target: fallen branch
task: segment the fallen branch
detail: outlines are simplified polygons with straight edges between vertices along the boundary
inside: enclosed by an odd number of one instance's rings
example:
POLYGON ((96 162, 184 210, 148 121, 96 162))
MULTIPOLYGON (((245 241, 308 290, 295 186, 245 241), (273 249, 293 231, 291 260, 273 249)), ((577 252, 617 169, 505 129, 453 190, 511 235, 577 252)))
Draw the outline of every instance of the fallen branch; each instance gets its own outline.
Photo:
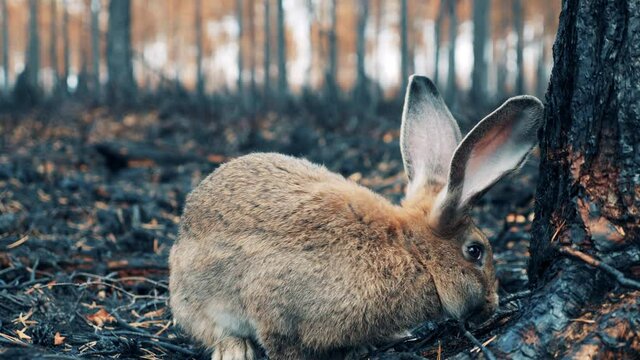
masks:
POLYGON ((580 260, 593 267, 600 269, 604 271, 616 279, 623 286, 640 290, 640 282, 632 279, 627 278, 622 272, 607 264, 585 253, 567 246, 563 246, 556 249, 561 253, 572 257, 580 260))
POLYGON ((467 330, 465 326, 461 322, 460 327, 463 332, 464 336, 468 339, 476 346, 480 349, 488 360, 496 360, 496 358, 494 354, 475 337, 472 333, 467 330))

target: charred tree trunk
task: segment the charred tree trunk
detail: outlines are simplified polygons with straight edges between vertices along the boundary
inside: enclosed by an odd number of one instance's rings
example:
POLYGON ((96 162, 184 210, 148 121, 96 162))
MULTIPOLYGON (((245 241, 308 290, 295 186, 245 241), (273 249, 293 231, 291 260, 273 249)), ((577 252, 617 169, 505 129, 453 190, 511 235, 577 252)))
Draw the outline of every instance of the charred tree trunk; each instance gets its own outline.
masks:
POLYGON ((457 0, 447 0, 449 20, 449 47, 448 68, 447 83, 445 95, 446 101, 449 107, 455 107, 454 103, 455 103, 457 93, 456 78, 456 70, 455 66, 456 56, 457 21, 457 0))
POLYGON ((434 82, 437 86, 439 83, 440 59, 440 55, 442 32, 442 26, 446 9, 446 4, 447 0, 441 0, 437 14, 434 32, 435 39, 434 40, 435 51, 434 52, 435 59, 434 68, 434 77, 433 75, 434 82))
POLYGON ((202 0, 196 0, 195 7, 195 24, 196 46, 196 88, 198 100, 198 103, 201 104, 204 102, 204 78, 202 65, 203 51, 202 17, 202 0))
POLYGON ((525 93, 524 64, 523 57, 524 35, 523 33, 524 29, 522 0, 513 0, 513 25, 517 35, 516 54, 517 70, 516 83, 516 87, 515 89, 517 94, 521 94, 525 93))
POLYGON ((255 0, 248 0, 248 8, 249 30, 249 38, 250 52, 249 56, 250 62, 250 68, 249 91, 250 93, 248 99, 250 109, 252 113, 255 113, 256 108, 255 99, 257 94, 256 81, 256 65, 257 61, 256 56, 256 42, 255 19, 255 0))
POLYGON ((108 88, 107 95, 110 103, 119 106, 130 105, 135 98, 136 88, 133 72, 131 42, 131 5, 130 0, 109 1, 109 26, 107 36, 107 50, 108 88))
POLYGON ((19 75, 13 90, 13 97, 18 105, 28 107, 37 104, 40 100, 39 76, 40 60, 40 54, 38 26, 38 10, 39 4, 37 0, 29 0, 29 14, 28 33, 29 38, 26 53, 26 63, 24 69, 19 75))
POLYGON ((264 42, 263 59, 264 63, 263 66, 264 78, 263 82, 264 90, 264 100, 267 105, 269 103, 271 87, 271 79, 270 75, 271 61, 271 21, 270 0, 265 0, 264 5, 264 42))
POLYGON ((237 69, 238 73, 237 82, 237 91, 242 103, 244 98, 243 96, 244 90, 244 84, 243 73, 244 69, 243 58, 243 40, 244 36, 243 15, 243 0, 236 0, 236 17, 238 25, 238 36, 237 41, 238 45, 237 60, 237 69))
POLYGON ((6 95, 9 91, 10 77, 9 68, 10 70, 9 57, 9 16, 7 4, 7 0, 0 0, 0 15, 2 18, 2 58, 4 77, 3 90, 6 95))
POLYGON ((314 30, 315 12, 315 8, 313 0, 307 0, 306 5, 308 24, 308 28, 307 30, 309 38, 309 59, 310 59, 304 79, 304 87, 306 91, 310 91, 312 84, 314 64, 315 60, 314 41, 314 30))
POLYGON ((63 77, 61 80, 62 89, 64 89, 65 93, 69 93, 68 83, 68 79, 70 74, 70 49, 69 26, 69 20, 68 5, 67 0, 64 0, 62 4, 63 8, 63 22, 62 26, 63 38, 63 77))
POLYGON ((360 1, 358 4, 357 39, 357 48, 356 52, 357 56, 357 79, 355 91, 355 97, 357 104, 357 109, 367 111, 370 101, 368 91, 368 81, 365 70, 366 48, 366 35, 365 33, 367 20, 369 13, 369 6, 368 1, 360 1))
POLYGON ((400 28, 401 46, 401 91, 399 91, 400 97, 404 97, 404 90, 407 86, 408 79, 409 73, 409 57, 408 34, 408 7, 407 0, 401 0, 400 28))
POLYGON ((100 68, 100 41, 99 18, 101 7, 101 0, 91 0, 91 39, 92 61, 93 95, 96 101, 100 101, 101 97, 100 68))
POLYGON ((486 100, 488 78, 487 77, 488 71, 486 57, 487 39, 489 39, 489 30, 490 0, 474 0, 473 5, 473 45, 474 61, 472 75, 472 85, 471 94, 474 102, 479 103, 486 100))
POLYGON ((286 66, 287 64, 286 36, 285 17, 283 5, 283 0, 277 0, 277 23, 278 45, 278 86, 279 102, 281 109, 284 108, 287 101, 288 95, 287 70, 286 66))
POLYGON ((49 54, 50 66, 52 70, 52 81, 53 85, 52 90, 52 94, 55 96, 57 93, 59 80, 58 77, 58 65, 57 60, 58 56, 57 39, 57 0, 52 0, 50 4, 50 29, 49 54))
POLYGON ((330 0, 330 7, 329 11, 330 21, 330 27, 327 34, 329 53, 329 62, 326 74, 326 91, 334 95, 337 91, 337 66, 338 68, 337 38, 336 34, 337 30, 337 0, 330 0))
POLYGON ((590 257, 616 268, 628 279, 640 278, 640 134, 637 130, 640 126, 640 64, 637 59, 640 52, 640 4, 636 1, 601 0, 564 0, 554 52, 554 66, 546 99, 545 119, 541 135, 541 175, 537 189, 529 274, 534 294, 523 310, 519 319, 505 330, 490 347, 500 355, 509 358, 636 358, 640 352, 640 337, 637 331, 637 320, 640 316, 640 291, 630 291, 633 285, 612 276, 606 271, 586 265, 590 257))

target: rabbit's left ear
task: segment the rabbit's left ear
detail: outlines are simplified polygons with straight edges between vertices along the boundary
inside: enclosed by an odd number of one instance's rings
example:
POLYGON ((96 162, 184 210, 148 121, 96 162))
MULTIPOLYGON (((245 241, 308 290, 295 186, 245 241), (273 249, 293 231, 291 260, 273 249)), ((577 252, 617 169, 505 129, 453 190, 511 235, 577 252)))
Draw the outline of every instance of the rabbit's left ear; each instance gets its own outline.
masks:
POLYGON ((400 142, 405 171, 409 180, 407 191, 408 197, 418 189, 429 184, 435 184, 444 185, 447 179, 450 160, 461 138, 460 130, 457 124, 435 86, 426 76, 411 75, 407 89, 402 116, 402 124, 400 136, 400 142))
POLYGON ((434 227, 442 229, 448 226, 454 226, 472 203, 476 199, 499 180, 522 164, 530 150, 537 144, 537 132, 543 116, 543 105, 538 99, 532 96, 518 96, 508 100, 500 107, 477 124, 467 135, 458 146, 451 160, 447 184, 439 194, 430 214, 430 222, 434 227))

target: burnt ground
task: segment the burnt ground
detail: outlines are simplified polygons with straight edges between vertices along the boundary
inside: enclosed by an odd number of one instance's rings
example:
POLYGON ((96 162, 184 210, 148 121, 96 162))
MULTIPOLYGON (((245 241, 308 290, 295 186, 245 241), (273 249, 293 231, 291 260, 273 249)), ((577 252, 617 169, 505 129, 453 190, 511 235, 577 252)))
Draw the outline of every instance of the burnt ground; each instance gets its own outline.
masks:
MULTIPOLYGON (((175 238, 182 206, 188 191, 222 162, 250 151, 275 151, 304 156, 381 193, 396 202, 400 200, 405 182, 398 143, 400 116, 370 117, 365 121, 346 116, 342 125, 329 129, 311 114, 278 116, 272 112, 255 118, 229 116, 214 121, 195 116, 146 111, 115 115, 102 108, 88 109, 70 103, 59 109, 36 111, 26 114, 0 115, 0 318, 0 358, 21 359, 131 358, 206 359, 210 355, 173 326, 167 303, 167 255, 175 238)), ((474 211, 477 222, 493 242, 502 295, 526 289, 526 264, 537 166, 535 157, 515 176, 500 183, 486 195, 474 211)), ((381 349, 371 358, 390 358, 404 351, 431 358, 478 350, 451 324, 426 324, 414 338, 381 349)), ((517 300, 504 307, 495 322, 473 332, 482 341, 493 341, 492 330, 517 314, 517 300)))

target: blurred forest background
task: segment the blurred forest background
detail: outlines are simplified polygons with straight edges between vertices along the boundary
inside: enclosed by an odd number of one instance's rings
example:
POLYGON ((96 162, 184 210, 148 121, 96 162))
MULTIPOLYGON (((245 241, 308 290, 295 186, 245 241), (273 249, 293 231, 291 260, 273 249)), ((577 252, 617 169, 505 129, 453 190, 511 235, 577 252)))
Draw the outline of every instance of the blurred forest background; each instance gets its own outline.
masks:
MULTIPOLYGON (((138 105, 160 96, 169 96, 215 111, 217 105, 228 100, 243 112, 270 109, 287 110, 294 100, 304 99, 328 106, 353 105, 357 114, 370 113, 386 102, 400 102, 408 76, 413 73, 426 75, 435 80, 452 108, 468 103, 484 105, 513 94, 529 93, 543 96, 551 68, 551 47, 556 32, 560 1, 486 0, 215 0, 165 0, 0 0, 0 86, 4 106, 31 106, 49 101, 58 104, 63 98, 75 98, 93 104, 138 105)), ((336 111, 327 111, 328 122, 336 111)))

